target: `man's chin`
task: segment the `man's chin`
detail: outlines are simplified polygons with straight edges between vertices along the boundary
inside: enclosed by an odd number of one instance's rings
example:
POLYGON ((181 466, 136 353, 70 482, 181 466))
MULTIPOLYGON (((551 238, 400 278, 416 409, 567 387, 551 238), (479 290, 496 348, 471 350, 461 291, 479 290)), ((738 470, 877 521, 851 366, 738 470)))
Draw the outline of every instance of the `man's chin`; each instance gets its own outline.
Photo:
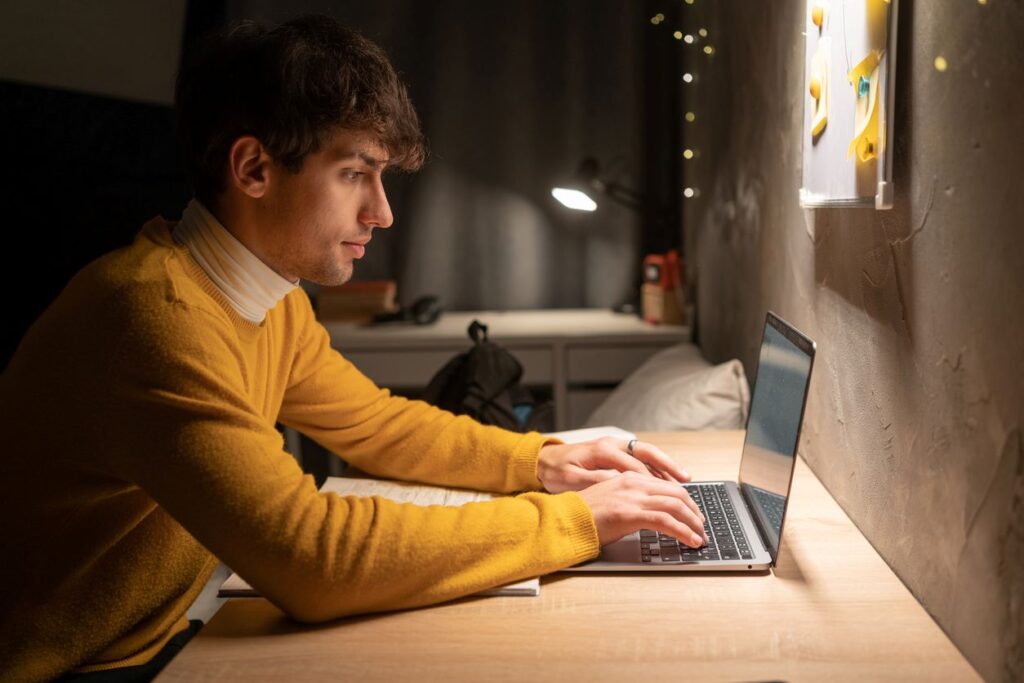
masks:
POLYGON ((352 279, 354 270, 351 264, 347 264, 346 266, 332 272, 326 272, 314 274, 310 277, 303 278, 322 286, 339 286, 346 283, 352 279))

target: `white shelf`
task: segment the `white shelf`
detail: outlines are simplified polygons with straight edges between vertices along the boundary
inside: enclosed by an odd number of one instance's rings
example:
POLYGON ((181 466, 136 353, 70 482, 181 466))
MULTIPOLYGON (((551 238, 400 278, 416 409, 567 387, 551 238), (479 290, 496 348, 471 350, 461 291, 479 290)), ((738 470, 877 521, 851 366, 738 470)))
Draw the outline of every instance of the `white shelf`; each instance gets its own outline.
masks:
POLYGON ((544 310, 448 312, 432 325, 392 324, 363 326, 347 323, 324 321, 333 346, 380 386, 410 390, 421 389, 451 357, 473 345, 466 331, 474 318, 487 326, 490 340, 505 346, 519 359, 524 368, 524 383, 535 386, 550 386, 555 403, 556 429, 569 429, 585 418, 580 407, 593 404, 598 394, 605 394, 659 349, 690 340, 689 327, 648 324, 634 315, 621 314, 605 309, 549 309, 544 310))

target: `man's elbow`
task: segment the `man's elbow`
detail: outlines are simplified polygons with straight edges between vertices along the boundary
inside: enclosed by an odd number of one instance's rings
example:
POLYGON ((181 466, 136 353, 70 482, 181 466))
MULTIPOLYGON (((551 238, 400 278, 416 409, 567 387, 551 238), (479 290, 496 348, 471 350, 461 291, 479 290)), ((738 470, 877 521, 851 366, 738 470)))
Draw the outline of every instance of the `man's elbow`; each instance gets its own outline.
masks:
POLYGON ((315 576, 307 576, 307 581, 296 581, 294 585, 302 587, 269 597, 274 604, 289 617, 299 622, 312 624, 321 623, 359 614, 376 611, 387 606, 382 605, 377 592, 351 582, 339 583, 319 574, 315 576))
POLYGON ((300 623, 312 624, 325 623, 355 613, 345 602, 340 603, 336 600, 325 599, 324 595, 311 591, 273 601, 288 617, 300 623))

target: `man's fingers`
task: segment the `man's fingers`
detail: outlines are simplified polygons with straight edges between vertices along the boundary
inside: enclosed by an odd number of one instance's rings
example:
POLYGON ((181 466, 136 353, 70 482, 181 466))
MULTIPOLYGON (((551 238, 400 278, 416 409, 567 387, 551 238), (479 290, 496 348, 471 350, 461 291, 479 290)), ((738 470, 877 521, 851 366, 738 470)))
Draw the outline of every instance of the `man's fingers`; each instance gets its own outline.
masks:
POLYGON ((587 464, 593 467, 612 468, 622 472, 632 471, 641 474, 648 475, 652 474, 646 465, 642 462, 623 451, 608 449, 602 449, 591 452, 591 461, 587 464))
POLYGON ((689 527, 669 512, 658 510, 648 510, 642 516, 643 528, 649 528, 676 538, 687 545, 696 548, 703 546, 704 542, 703 536, 696 533, 689 527))
POLYGON ((704 517, 695 501, 690 496, 688 492, 682 486, 677 483, 664 481, 659 481, 648 478, 634 484, 642 489, 647 496, 667 496, 680 501, 693 512, 694 515, 703 525, 704 517))
POLYGON ((670 457, 654 445, 646 442, 637 441, 634 445, 633 456, 653 470, 666 475, 679 482, 690 482, 690 474, 680 466, 670 457))
POLYGON ((671 534, 681 541, 695 547, 700 547, 706 540, 703 528, 703 523, 698 513, 677 498, 669 496, 654 495, 646 498, 643 505, 647 509, 666 513, 685 527, 685 533, 681 536, 671 534))
POLYGON ((609 543, 641 528, 650 528, 672 536, 692 547, 700 547, 704 542, 704 520, 696 504, 679 483, 666 481, 632 470, 622 472, 589 468, 588 476, 594 483, 578 491, 593 511, 601 545, 609 543))

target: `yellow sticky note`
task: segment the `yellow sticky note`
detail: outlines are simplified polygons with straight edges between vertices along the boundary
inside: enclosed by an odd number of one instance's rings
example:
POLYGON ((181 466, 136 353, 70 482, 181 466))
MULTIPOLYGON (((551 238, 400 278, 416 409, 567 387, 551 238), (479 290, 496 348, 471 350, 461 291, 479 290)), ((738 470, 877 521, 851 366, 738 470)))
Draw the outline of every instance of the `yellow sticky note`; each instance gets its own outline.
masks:
POLYGON ((881 51, 872 51, 848 73, 848 80, 855 90, 859 92, 861 77, 868 79, 868 92, 862 96, 857 96, 855 116, 855 134, 848 148, 848 159, 856 150, 859 161, 864 162, 876 157, 882 143, 879 139, 878 126, 878 108, 879 62, 882 55, 881 51))
POLYGON ((808 87, 810 95, 814 100, 811 128, 812 137, 818 137, 826 126, 828 120, 829 92, 830 54, 831 40, 824 38, 819 41, 817 50, 812 57, 808 87))

